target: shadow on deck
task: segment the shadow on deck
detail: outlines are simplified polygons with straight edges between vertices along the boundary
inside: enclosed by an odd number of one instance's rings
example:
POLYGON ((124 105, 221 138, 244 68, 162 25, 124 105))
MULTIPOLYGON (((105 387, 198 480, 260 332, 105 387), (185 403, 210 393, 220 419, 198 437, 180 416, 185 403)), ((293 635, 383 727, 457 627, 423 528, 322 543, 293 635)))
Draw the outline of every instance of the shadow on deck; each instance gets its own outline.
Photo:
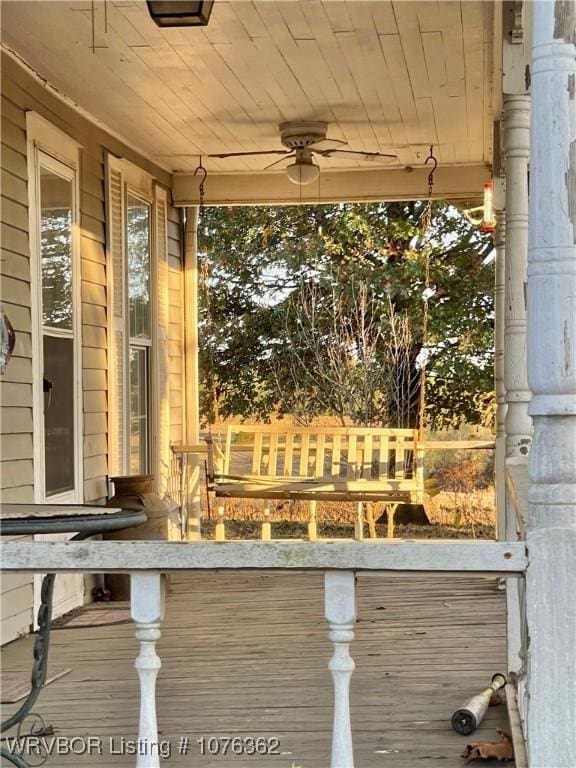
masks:
MULTIPOLYGON (((332 685, 327 666, 331 650, 323 614, 323 576, 318 573, 198 573, 173 577, 159 651, 163 664, 158 683, 159 730, 172 747, 172 756, 160 764, 210 768, 236 766, 256 768, 327 768, 329 764, 332 709, 332 685), (202 755, 198 738, 222 735, 278 737, 277 756, 202 755), (180 737, 189 737, 187 755, 177 754, 180 737)), ((458 736, 450 727, 450 714, 489 682, 494 672, 505 671, 505 596, 494 578, 405 576, 362 573, 358 577, 358 624, 351 650, 357 666, 352 679, 351 703, 356 765, 362 768, 404 768, 464 765, 460 755, 468 741, 480 739, 496 740, 495 727, 507 729, 505 704, 490 709, 480 729, 471 737, 458 736)), ((71 766, 135 765, 135 756, 111 754, 109 739, 136 738, 139 692, 133 664, 137 649, 131 622, 125 625, 54 629, 51 646, 51 665, 71 667, 71 673, 46 687, 34 708, 60 736, 102 737, 102 754, 50 756, 48 767, 71 766)), ((1 658, 4 670, 31 669, 31 637, 4 647, 1 658)), ((3 706, 3 715, 15 706, 3 706)))

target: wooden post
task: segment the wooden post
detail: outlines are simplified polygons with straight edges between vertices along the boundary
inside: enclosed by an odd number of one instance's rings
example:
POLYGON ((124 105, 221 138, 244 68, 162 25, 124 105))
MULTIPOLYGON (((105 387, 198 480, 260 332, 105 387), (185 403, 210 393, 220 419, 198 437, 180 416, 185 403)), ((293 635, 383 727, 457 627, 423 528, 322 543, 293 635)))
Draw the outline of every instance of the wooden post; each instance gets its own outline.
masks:
POLYGON ((526 342, 526 288, 528 233, 528 166, 530 147, 530 97, 527 93, 504 94, 504 149, 506 168, 506 182, 505 205, 506 211, 504 341, 504 378, 507 407, 505 417, 507 458, 526 460, 531 439, 532 426, 528 411, 530 396, 527 377, 526 342))
POLYGON ((356 619, 355 592, 355 575, 353 571, 333 571, 325 573, 325 615, 330 627, 329 637, 334 645, 334 652, 329 664, 334 684, 334 710, 331 758, 330 768, 354 768, 353 749, 349 699, 350 681, 355 665, 349 653, 349 645, 354 638, 354 626, 356 619))
MULTIPOLYGON (((532 430, 528 409, 531 394, 529 390, 527 374, 527 318, 526 295, 528 235, 528 170, 530 141, 529 122, 530 98, 529 94, 530 80, 529 76, 531 20, 529 3, 518 3, 514 13, 503 6, 502 66, 503 70, 503 143, 505 170, 505 203, 504 346, 504 390, 506 405, 504 420, 504 438, 497 442, 496 468, 498 473, 513 463, 527 463, 532 430)), ((507 648, 508 670, 521 675, 525 664, 523 633, 525 621, 523 596, 519 590, 519 582, 515 579, 506 579, 507 618, 507 648)), ((501 540, 516 541, 519 535, 516 513, 500 483, 497 487, 498 521, 498 535, 501 540)))
MULTIPOLYGON (((527 374, 527 319, 526 296, 528 238, 528 165, 530 149, 530 96, 526 93, 504 94, 504 149, 506 168, 505 212, 506 220, 504 322, 504 387, 506 404, 505 419, 505 463, 527 462, 531 440, 532 425, 528 410, 531 394, 529 390, 527 374)), ((523 649, 521 644, 523 616, 518 593, 518 582, 509 578, 506 583, 507 617, 507 647, 508 671, 519 673, 523 666, 523 649)), ((499 516, 499 522, 503 530, 498 533, 504 540, 518 540, 518 531, 515 510, 506 502, 499 516)))
POLYGON ((164 616, 164 578, 161 574, 133 573, 131 577, 131 616, 136 625, 136 637, 140 644, 140 650, 135 662, 135 667, 138 673, 140 682, 140 710, 138 736, 142 754, 138 754, 136 768, 160 768, 160 759, 158 749, 158 736, 156 702, 156 679, 162 663, 156 652, 156 643, 161 637, 160 627, 164 616))
MULTIPOLYGON (((184 314, 185 336, 185 405, 186 439, 187 443, 197 445, 200 441, 199 412, 199 352, 198 329, 198 283, 197 240, 198 206, 186 207, 184 250, 184 314)), ((187 528, 189 540, 201 539, 200 458, 196 455, 187 456, 188 470, 187 476, 188 489, 187 498, 191 500, 187 528)))
POLYGON ((528 625, 527 730, 529 764, 535 768, 573 768, 576 764, 576 299, 576 4, 573 0, 559 1, 535 0, 534 5, 534 37, 531 72, 533 101, 528 290, 528 347, 529 381, 534 396, 529 409, 534 421, 534 435, 529 465, 530 489, 526 539, 529 562, 526 580, 527 621, 528 625))
POLYGON ((505 183, 503 178, 497 178, 494 184, 494 195, 496 218, 496 228, 494 238, 495 260, 495 321, 494 344, 495 349, 494 364, 494 373, 496 400, 495 474, 496 500, 496 520, 497 538, 503 541, 506 537, 506 500, 505 477, 506 436, 505 427, 506 401, 506 390, 504 380, 504 351, 505 343, 504 339, 505 329, 504 322, 505 290, 505 183))
MULTIPOLYGON (((496 229, 494 239, 494 246, 496 255, 495 272, 495 351, 494 372, 496 399, 495 477, 496 525, 497 538, 502 541, 511 536, 513 540, 517 538, 513 525, 507 523, 508 517, 513 522, 515 514, 511 508, 507 510, 505 470, 506 462, 506 390, 504 378, 505 336, 505 260, 506 228, 505 199, 505 179, 499 178, 495 180, 494 191, 496 218, 496 229)), ((507 666, 508 672, 520 673, 524 662, 523 653, 522 628, 524 621, 523 603, 522 599, 524 583, 515 578, 510 578, 505 581, 507 608, 507 666)))

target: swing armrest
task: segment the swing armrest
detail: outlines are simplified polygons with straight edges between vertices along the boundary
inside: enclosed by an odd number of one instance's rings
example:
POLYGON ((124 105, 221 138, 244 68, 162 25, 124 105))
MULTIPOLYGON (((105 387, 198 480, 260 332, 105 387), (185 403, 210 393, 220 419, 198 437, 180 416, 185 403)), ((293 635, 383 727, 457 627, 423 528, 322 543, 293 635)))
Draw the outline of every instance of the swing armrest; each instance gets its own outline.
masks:
POLYGON ((208 483, 213 484, 217 475, 223 475, 225 456, 222 450, 214 440, 213 435, 209 434, 204 437, 204 439, 207 445, 207 467, 208 483))

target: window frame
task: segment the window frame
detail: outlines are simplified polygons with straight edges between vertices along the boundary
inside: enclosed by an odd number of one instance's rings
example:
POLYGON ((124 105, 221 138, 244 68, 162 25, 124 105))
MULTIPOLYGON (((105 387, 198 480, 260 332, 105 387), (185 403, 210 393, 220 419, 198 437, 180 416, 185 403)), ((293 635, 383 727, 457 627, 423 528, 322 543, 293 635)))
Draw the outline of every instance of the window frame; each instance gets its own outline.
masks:
POLYGON ((126 356, 128 360, 125 374, 126 396, 126 427, 127 439, 126 454, 126 471, 131 475, 131 449, 130 442, 132 415, 131 408, 130 349, 146 349, 146 402, 147 414, 146 437, 146 470, 139 474, 154 474, 156 459, 155 425, 156 421, 155 413, 158 397, 155 373, 157 362, 157 280, 156 266, 157 262, 155 222, 156 204, 153 194, 148 194, 143 185, 134 186, 135 178, 127 180, 124 187, 123 235, 124 241, 124 270, 126 304, 125 321, 126 356), (149 282, 150 326, 150 338, 130 336, 129 266, 128 251, 128 197, 138 200, 149 207, 149 250, 150 278, 149 282))
POLYGON ((29 186, 29 212, 32 363, 34 474, 34 503, 82 503, 84 499, 83 476, 83 430, 82 344, 81 291, 80 209, 80 155, 81 145, 36 113, 28 112, 26 116, 27 128, 27 151, 29 186), (40 185, 40 172, 41 166, 72 182, 72 225, 71 232, 72 274, 72 331, 43 325, 42 290, 41 215, 42 205, 40 185), (74 441, 74 489, 46 496, 43 374, 44 370, 43 340, 45 335, 73 339, 74 441))
POLYGON ((129 364, 129 311, 127 294, 126 211, 128 191, 151 205, 151 276, 150 296, 151 306, 150 389, 149 420, 149 474, 154 475, 157 489, 162 495, 166 491, 170 453, 169 449, 170 423, 169 401, 170 395, 168 341, 169 336, 168 237, 168 220, 169 194, 165 186, 148 172, 125 158, 107 152, 105 156, 106 212, 106 257, 108 269, 107 289, 109 398, 108 402, 109 476, 124 475, 129 471, 129 444, 127 433, 129 422, 129 378, 127 371, 129 364))

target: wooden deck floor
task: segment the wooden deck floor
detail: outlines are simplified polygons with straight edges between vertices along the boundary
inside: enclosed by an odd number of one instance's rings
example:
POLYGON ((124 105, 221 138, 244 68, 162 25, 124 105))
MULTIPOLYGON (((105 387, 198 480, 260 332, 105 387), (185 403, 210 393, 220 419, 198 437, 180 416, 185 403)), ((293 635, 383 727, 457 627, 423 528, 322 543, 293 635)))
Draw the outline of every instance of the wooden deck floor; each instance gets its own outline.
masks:
MULTIPOLYGON (((171 741, 172 755, 163 765, 221 768, 248 766, 257 768, 328 768, 332 710, 332 685, 327 666, 331 650, 323 614, 323 578, 321 574, 225 572, 173 577, 159 653, 164 664, 157 684, 160 737, 171 741), (213 735, 277 736, 280 744, 278 756, 201 756, 197 739, 213 735), (176 754, 180 737, 191 739, 187 756, 176 754)), ((360 768, 422 768, 462 766, 461 753, 469 738, 459 736, 450 729, 450 716, 467 698, 489 683, 493 673, 505 670, 505 593, 498 591, 496 579, 360 574, 358 578, 358 626, 351 652, 356 662, 351 699, 356 765, 360 768)), ((51 648, 51 665, 71 667, 72 673, 46 687, 35 707, 60 736, 101 736, 103 755, 50 757, 49 767, 72 766, 134 765, 134 757, 110 754, 109 737, 136 738, 139 687, 132 664, 137 650, 131 623, 114 626, 54 630, 51 648)), ((2 649, 3 669, 30 669, 31 638, 25 638, 2 649)), ((486 720, 473 738, 496 739, 495 727, 506 727, 506 709, 503 705, 490 709, 486 720)))

